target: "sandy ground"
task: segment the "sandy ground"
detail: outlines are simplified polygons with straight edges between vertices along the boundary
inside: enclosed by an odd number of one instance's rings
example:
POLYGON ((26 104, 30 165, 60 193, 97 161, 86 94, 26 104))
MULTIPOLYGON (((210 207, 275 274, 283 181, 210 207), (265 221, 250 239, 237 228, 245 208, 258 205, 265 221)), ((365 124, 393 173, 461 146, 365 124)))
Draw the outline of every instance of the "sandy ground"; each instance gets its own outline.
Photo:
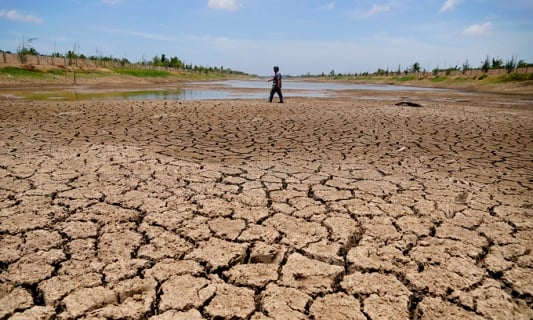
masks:
POLYGON ((351 92, 337 98, 287 98, 285 105, 256 100, 222 101, 119 101, 41 102, 12 99, 0 100, 0 319, 480 319, 531 319, 533 315, 533 98, 467 93, 393 93, 351 92), (419 103, 423 107, 395 106, 401 100, 419 103))

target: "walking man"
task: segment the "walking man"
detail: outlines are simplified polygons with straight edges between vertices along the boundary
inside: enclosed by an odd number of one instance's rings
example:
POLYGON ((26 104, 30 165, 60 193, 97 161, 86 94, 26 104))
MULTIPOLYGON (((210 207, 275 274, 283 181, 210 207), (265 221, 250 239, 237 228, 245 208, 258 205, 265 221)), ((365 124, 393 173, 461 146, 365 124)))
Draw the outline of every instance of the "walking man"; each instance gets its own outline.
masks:
POLYGON ((280 103, 283 103, 283 97, 281 89, 282 85, 282 76, 280 72, 279 71, 279 67, 275 65, 273 69, 275 73, 273 77, 274 78, 269 79, 268 82, 272 81, 273 83, 272 88, 270 92, 270 95, 269 102, 272 102, 274 94, 277 93, 279 97, 280 101, 280 103))

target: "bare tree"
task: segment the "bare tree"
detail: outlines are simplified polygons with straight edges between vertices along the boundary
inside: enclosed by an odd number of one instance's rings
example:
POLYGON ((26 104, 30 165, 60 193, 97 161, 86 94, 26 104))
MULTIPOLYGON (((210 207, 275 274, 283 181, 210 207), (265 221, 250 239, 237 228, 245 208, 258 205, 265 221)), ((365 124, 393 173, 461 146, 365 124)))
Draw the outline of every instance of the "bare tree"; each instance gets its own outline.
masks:
POLYGON ((33 48, 32 43, 34 41, 38 39, 39 38, 30 38, 26 40, 25 39, 24 34, 22 40, 17 50, 17 54, 18 54, 21 64, 26 64, 28 55, 38 55, 38 52, 33 48))

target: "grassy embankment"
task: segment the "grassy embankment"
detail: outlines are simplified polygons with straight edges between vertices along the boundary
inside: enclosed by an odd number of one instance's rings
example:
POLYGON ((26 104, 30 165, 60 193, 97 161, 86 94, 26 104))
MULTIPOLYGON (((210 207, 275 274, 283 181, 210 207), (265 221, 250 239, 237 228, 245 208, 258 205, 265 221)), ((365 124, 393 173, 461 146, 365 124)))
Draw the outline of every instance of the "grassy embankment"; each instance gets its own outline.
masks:
POLYGON ((137 96, 145 96, 149 94, 170 95, 179 93, 180 89, 176 87, 177 83, 188 81, 220 80, 236 78, 237 76, 233 74, 217 72, 202 72, 132 68, 100 69, 85 70, 60 68, 29 68, 14 66, 7 66, 0 69, 0 84, 7 90, 3 93, 35 100, 59 99, 66 100, 121 98, 131 98, 137 96), (96 89, 106 89, 101 90, 82 92, 72 89, 71 86, 76 84, 88 85, 96 89), (33 88, 48 87, 53 91, 34 91, 33 88), (162 89, 159 91, 155 90, 154 86, 162 89))
POLYGON ((0 78, 7 82, 29 82, 50 83, 83 82, 83 80, 102 80, 119 77, 125 80, 132 79, 143 79, 150 82, 185 81, 217 80, 237 77, 228 73, 214 72, 199 72, 175 70, 164 70, 137 68, 90 69, 86 70, 77 69, 55 68, 39 69, 14 66, 7 66, 0 69, 0 78))
POLYGON ((446 83, 450 84, 461 83, 494 84, 508 83, 506 82, 512 82, 533 81, 533 73, 526 74, 511 73, 495 76, 489 76, 485 74, 478 76, 468 77, 470 76, 439 76, 419 78, 415 76, 393 77, 392 79, 399 82, 420 81, 427 81, 433 83, 446 83))
POLYGON ((443 88, 467 89, 485 91, 506 91, 510 90, 519 91, 526 93, 533 93, 533 73, 505 73, 507 74, 493 75, 484 74, 476 76, 463 75, 457 76, 458 75, 418 76, 414 75, 396 76, 363 76, 355 77, 343 76, 320 78, 321 79, 333 79, 342 81, 366 83, 391 84, 413 86, 443 88))

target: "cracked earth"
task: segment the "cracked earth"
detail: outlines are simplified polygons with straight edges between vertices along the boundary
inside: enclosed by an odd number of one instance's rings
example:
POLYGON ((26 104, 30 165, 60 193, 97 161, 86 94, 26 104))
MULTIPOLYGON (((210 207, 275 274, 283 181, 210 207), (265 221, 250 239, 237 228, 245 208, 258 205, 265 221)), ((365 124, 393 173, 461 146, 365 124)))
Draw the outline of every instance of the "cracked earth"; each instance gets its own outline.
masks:
POLYGON ((530 100, 494 95, 462 95, 450 93, 433 96, 429 94, 412 97, 421 107, 394 104, 399 99, 293 98, 283 105, 254 100, 228 101, 133 101, 37 102, 0 99, 0 319, 451 319, 531 319, 533 315, 533 111, 530 100))

